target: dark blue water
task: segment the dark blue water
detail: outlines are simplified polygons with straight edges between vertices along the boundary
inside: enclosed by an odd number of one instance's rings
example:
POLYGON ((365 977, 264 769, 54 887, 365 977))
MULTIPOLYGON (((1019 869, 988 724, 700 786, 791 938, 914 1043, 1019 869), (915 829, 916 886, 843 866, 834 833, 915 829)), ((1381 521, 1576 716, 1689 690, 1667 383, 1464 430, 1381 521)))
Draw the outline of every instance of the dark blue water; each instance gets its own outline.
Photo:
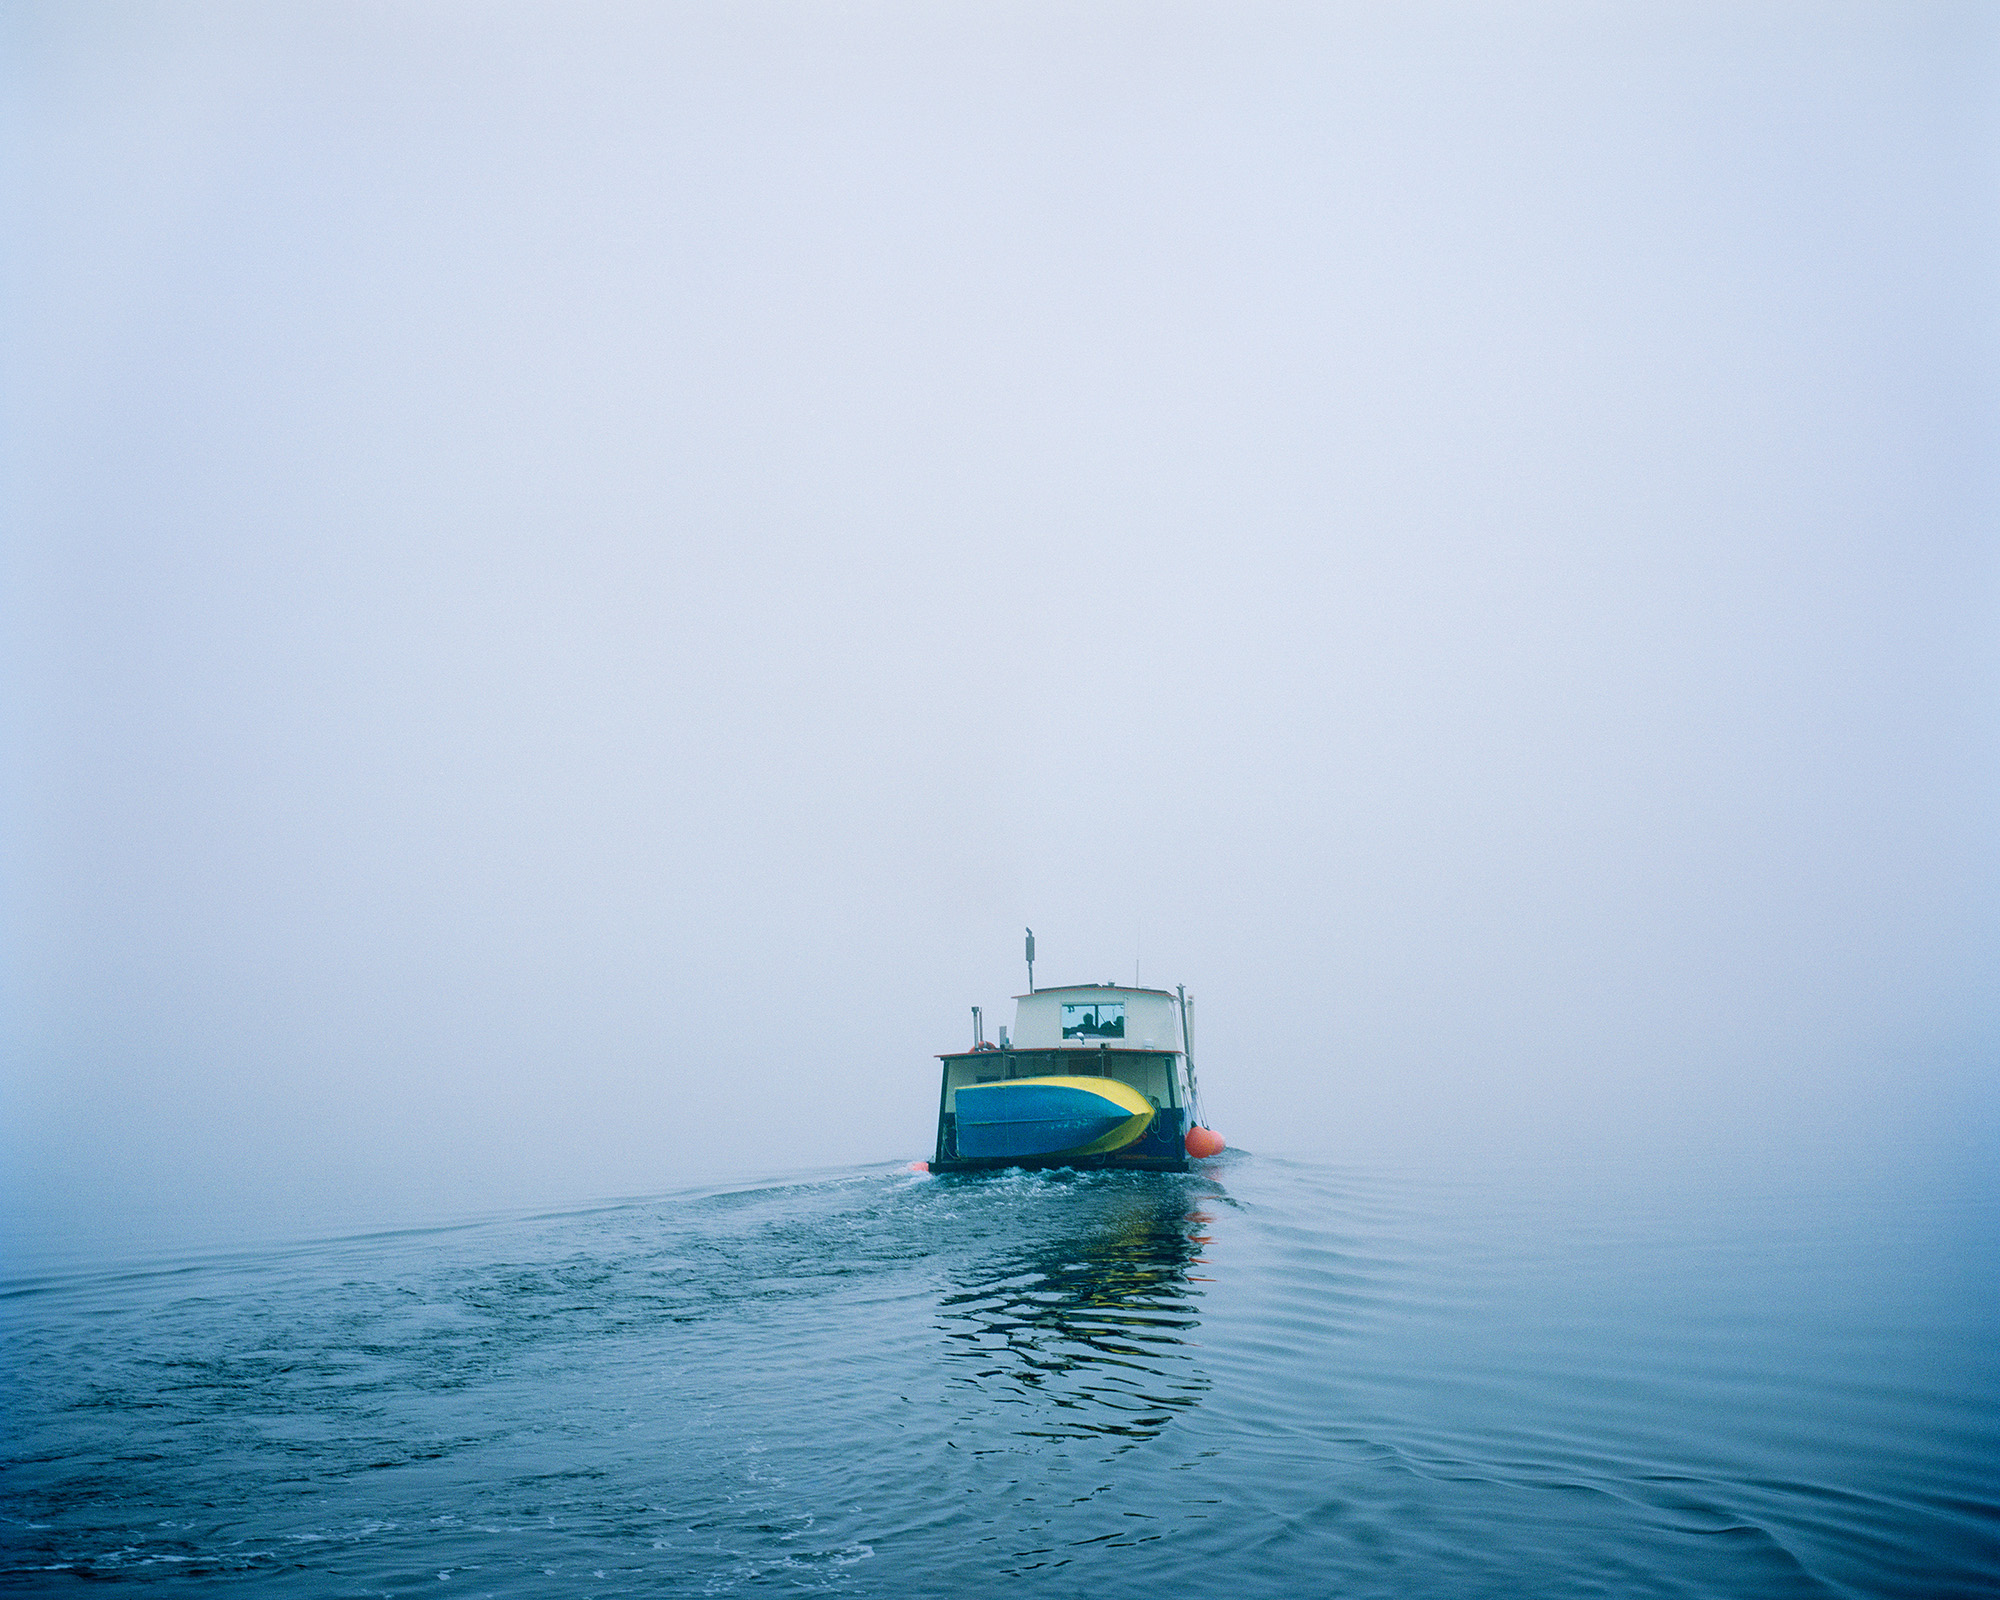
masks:
POLYGON ((12 1280, 5 1302, 4 1590, 63 1593, 123 1584, 248 1596, 930 1594, 1505 1596, 1990 1595, 2000 1591, 2000 1391, 1989 1198, 1918 1186, 1656 1186, 1575 1178, 1447 1179, 1230 1156, 1199 1177, 1130 1174, 921 1177, 881 1170, 468 1226, 12 1280))

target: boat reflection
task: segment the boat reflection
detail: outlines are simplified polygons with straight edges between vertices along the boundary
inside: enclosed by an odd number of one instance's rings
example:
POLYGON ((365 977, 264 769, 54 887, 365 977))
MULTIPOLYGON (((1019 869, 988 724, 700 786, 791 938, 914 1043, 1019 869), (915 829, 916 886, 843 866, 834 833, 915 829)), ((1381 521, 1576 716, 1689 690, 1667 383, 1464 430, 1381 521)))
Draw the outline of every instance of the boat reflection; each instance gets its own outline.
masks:
POLYGON ((1198 1325, 1199 1267, 1209 1216, 1198 1207, 1202 1192, 1183 1181, 1145 1173, 1127 1182, 1074 1186, 1059 1231, 986 1254, 941 1302, 948 1354, 967 1363, 960 1379, 993 1403, 1023 1407, 1017 1434, 1046 1438, 1121 1436, 1133 1442, 1155 1437, 1178 1414, 1198 1404, 1209 1385, 1195 1364, 1190 1334, 1198 1325))

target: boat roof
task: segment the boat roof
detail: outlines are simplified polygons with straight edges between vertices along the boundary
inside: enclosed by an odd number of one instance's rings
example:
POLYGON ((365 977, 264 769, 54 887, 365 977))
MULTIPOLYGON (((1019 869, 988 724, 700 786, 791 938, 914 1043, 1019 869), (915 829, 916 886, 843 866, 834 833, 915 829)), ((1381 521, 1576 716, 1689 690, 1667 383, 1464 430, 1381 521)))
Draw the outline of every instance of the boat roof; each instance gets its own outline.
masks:
POLYGON ((1092 1042, 1086 1045, 1064 1046, 1011 1044, 1005 1048, 989 1042, 984 1049, 972 1048, 932 1053, 937 1060, 948 1060, 1011 1056, 1051 1056, 1059 1053, 1063 1056, 1094 1060, 1100 1053, 1154 1057, 1180 1053, 1177 1048, 1157 1045, 1150 1046, 1112 1040, 1092 1042))
POLYGON ((1148 987, 1110 983, 1096 983, 1047 986, 1039 986, 1023 994, 1011 997, 1018 1001, 1040 995, 1077 992, 1107 992, 1155 995, 1171 999, 1175 997, 1172 991, 1148 987))

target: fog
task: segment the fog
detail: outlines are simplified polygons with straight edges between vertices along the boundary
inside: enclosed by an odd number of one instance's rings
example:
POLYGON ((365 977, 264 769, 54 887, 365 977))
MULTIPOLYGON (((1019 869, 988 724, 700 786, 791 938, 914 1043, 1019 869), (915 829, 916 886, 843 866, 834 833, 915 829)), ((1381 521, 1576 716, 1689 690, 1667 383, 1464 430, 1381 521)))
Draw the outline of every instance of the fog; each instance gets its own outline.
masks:
POLYGON ((1992 1148, 1996 1046, 1995 230, 1996 22, 1980 5, 101 5, 67 0, 6 11, 4 1212, 16 1242, 194 1241, 370 1225, 930 1154, 938 1053, 1009 1017, 1032 924, 1039 980, 1187 983, 1211 1119, 1237 1146, 1337 1160, 1966 1164, 1992 1148))

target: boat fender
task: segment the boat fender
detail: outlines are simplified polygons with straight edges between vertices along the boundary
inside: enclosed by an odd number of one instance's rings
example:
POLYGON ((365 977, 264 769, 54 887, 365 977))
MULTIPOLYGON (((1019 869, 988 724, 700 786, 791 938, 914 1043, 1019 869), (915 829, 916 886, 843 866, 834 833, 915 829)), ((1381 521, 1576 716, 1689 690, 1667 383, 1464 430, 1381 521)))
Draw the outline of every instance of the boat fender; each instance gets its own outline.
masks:
POLYGON ((1208 1158, 1219 1154, 1225 1147, 1225 1140, 1221 1135, 1208 1128, 1197 1125, 1190 1128, 1183 1141, 1189 1156, 1196 1158, 1208 1158))

